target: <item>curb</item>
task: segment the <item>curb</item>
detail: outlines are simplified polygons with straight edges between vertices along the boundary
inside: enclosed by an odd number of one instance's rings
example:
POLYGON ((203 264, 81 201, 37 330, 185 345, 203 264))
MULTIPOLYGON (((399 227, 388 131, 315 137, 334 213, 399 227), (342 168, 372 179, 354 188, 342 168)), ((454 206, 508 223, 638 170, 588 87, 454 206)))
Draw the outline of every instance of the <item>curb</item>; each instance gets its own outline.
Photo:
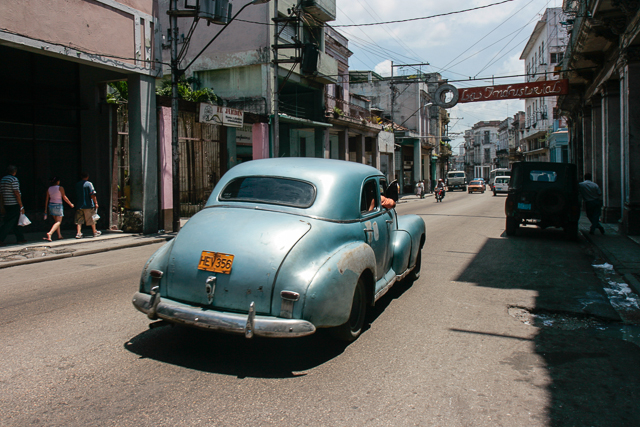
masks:
MULTIPOLYGON (((122 249, 144 246, 157 243, 165 242, 171 240, 175 236, 169 236, 165 237, 155 238, 138 242, 129 243, 111 247, 95 249, 90 249, 80 250, 76 252, 54 255, 45 257, 25 259, 26 260, 11 261, 0 264, 0 269, 23 265, 31 264, 67 258, 88 255, 122 249)), ((73 244, 67 245, 58 245, 61 246, 68 246, 73 244)))

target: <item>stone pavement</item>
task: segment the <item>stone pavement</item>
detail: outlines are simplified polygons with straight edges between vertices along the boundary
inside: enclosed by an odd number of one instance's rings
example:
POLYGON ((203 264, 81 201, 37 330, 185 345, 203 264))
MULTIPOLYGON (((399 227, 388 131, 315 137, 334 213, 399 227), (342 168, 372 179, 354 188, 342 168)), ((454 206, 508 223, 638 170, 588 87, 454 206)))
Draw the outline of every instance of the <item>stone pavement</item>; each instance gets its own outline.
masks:
MULTIPOLYGON (((63 233, 64 239, 51 242, 43 240, 44 233, 26 233, 27 244, 19 244, 11 243, 16 236, 8 236, 4 246, 0 247, 0 269, 13 266, 97 253, 113 250, 157 243, 172 239, 176 233, 165 233, 162 229, 157 233, 145 235, 105 230, 102 235, 96 238, 90 237, 75 240, 75 231, 66 229, 63 233)), ((593 235, 589 235, 590 224, 583 211, 580 221, 580 231, 602 259, 612 265, 616 272, 622 276, 628 284, 636 293, 640 294, 640 236, 630 237, 619 234, 617 224, 603 224, 605 231, 604 236, 598 232, 593 235)), ((401 195, 400 203, 408 203, 420 200, 417 196, 411 194, 401 195)), ((182 225, 188 220, 182 219, 182 225)), ((424 197, 433 197, 428 194, 424 197)))

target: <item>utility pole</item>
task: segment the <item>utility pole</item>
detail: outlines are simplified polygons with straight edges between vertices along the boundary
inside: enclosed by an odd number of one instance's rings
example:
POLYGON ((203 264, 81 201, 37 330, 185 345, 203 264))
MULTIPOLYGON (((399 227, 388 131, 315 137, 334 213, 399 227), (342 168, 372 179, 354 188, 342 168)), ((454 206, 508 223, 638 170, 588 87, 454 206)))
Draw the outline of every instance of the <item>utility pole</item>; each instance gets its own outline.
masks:
MULTIPOLYGON (((172 198, 173 210, 172 227, 174 232, 180 231, 180 173, 178 123, 179 106, 178 97, 178 82, 180 74, 178 52, 178 37, 177 14, 173 12, 170 16, 171 52, 171 84, 172 88, 171 109, 172 164, 172 198)), ((170 11, 177 12, 177 0, 171 0, 170 11)))
POLYGON ((278 83, 279 75, 278 48, 280 31, 278 27, 279 10, 278 9, 278 0, 274 0, 274 21, 276 25, 274 31, 274 46, 273 50, 274 58, 274 83, 273 96, 274 106, 273 139, 273 157, 275 158, 279 157, 279 81, 278 83))

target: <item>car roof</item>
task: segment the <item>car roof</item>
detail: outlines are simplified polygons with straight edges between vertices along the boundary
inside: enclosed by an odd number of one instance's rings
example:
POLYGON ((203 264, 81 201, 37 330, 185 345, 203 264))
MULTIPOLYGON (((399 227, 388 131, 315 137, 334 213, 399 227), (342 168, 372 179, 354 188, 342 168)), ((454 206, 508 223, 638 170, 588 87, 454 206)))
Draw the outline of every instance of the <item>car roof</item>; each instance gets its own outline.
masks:
MULTIPOLYGON (((242 163, 229 170, 215 187, 208 201, 206 206, 225 205, 232 204, 227 201, 218 201, 218 196, 229 182, 237 177, 256 176, 264 176, 288 178, 311 182, 316 188, 316 198, 312 206, 308 208, 296 208, 278 205, 277 210, 282 210, 330 219, 341 220, 353 219, 360 216, 360 200, 362 185, 365 179, 373 177, 384 178, 383 174, 377 169, 370 166, 348 161, 316 158, 288 158, 281 158, 256 160, 242 163)), ((233 205, 247 204, 256 206, 256 203, 238 202, 232 202, 233 205)), ((264 207, 274 205, 259 205, 264 207)))

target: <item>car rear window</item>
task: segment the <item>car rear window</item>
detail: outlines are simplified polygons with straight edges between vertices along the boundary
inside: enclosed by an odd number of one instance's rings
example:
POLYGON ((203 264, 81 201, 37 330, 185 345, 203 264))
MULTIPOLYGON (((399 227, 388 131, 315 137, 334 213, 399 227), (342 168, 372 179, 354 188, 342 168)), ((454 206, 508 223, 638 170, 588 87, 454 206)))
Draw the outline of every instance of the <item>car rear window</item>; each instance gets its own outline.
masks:
POLYGON ((557 174, 555 171, 533 170, 530 173, 530 180, 534 182, 555 182, 557 179, 557 174))
POLYGON ((450 178, 455 177, 464 177, 464 172, 459 172, 461 173, 449 173, 448 177, 450 178))
POLYGON ((300 208, 307 208, 311 206, 315 200, 316 192, 315 188, 311 183, 303 181, 286 178, 261 176, 252 176, 250 177, 243 177, 234 179, 225 187, 220 196, 221 200, 229 201, 252 202, 283 205, 300 208))
POLYGON ((509 178, 496 178, 496 181, 494 182, 501 184, 505 183, 509 183, 509 178))

